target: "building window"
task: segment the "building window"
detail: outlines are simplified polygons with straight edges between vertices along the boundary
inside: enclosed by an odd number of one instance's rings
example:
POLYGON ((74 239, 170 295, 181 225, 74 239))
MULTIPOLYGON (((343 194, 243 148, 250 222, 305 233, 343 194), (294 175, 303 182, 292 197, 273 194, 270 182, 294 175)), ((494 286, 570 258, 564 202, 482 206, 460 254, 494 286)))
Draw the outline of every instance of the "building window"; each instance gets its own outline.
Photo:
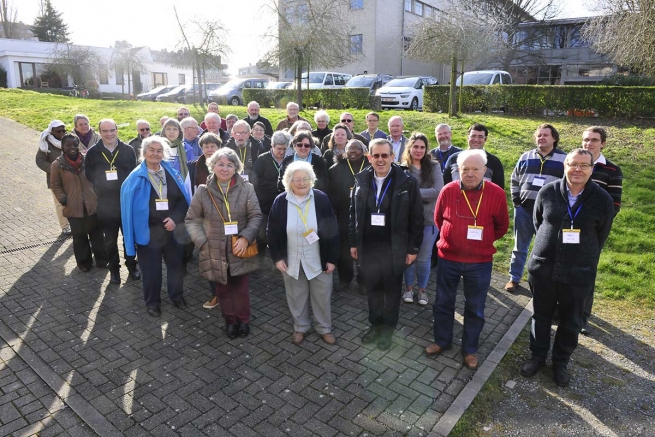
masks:
POLYGON ((423 3, 419 2, 420 1, 415 1, 414 4, 414 13, 417 15, 422 16, 423 14, 423 3))
POLYGON ((152 73, 153 77, 153 83, 154 87, 162 86, 164 85, 168 85, 167 74, 168 73, 160 73, 154 72, 152 73))
POLYGON ((104 85, 109 84, 109 72, 106 65, 100 65, 98 74, 99 76, 99 83, 104 85))
POLYGON ((358 34, 356 35, 351 35, 350 38, 350 48, 351 54, 361 54, 363 51, 363 36, 362 34, 358 34))
POLYGON ((412 42, 412 38, 405 36, 403 38, 403 51, 406 52, 408 51, 410 47, 412 42))
POLYGON ((412 0, 405 0, 404 3, 404 10, 408 12, 411 12, 412 10, 412 0))
POLYGON ((185 74, 178 74, 178 81, 179 85, 185 85, 185 74))
POLYGON ((350 2, 350 6, 351 10, 362 9, 363 9, 364 5, 364 0, 351 0, 350 2))
POLYGON ((123 70, 118 68, 115 70, 116 80, 116 85, 124 85, 124 77, 123 70))

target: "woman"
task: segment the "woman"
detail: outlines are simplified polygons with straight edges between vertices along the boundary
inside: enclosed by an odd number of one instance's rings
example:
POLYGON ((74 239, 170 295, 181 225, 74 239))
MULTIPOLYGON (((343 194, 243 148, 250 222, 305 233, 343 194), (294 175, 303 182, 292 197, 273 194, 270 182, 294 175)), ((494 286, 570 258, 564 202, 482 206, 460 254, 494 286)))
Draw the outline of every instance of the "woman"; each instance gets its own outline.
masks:
POLYGON ((95 257, 97 267, 106 269, 108 260, 105 249, 104 235, 102 231, 96 214, 97 198, 91 183, 87 180, 84 169, 84 156, 80 151, 80 140, 72 134, 63 135, 61 143, 63 152, 51 165, 51 185, 53 193, 63 207, 63 214, 69 221, 73 238, 73 250, 77 265, 80 270, 87 272, 91 269, 93 262, 92 252, 95 257))
POLYGON ((100 135, 94 131, 94 129, 90 127, 90 122, 88 117, 83 114, 77 114, 74 118, 74 128, 71 134, 77 137, 80 142, 80 151, 82 155, 86 155, 87 150, 101 140, 100 135))
POLYGON ((190 192, 193 197, 198 186, 207 183, 210 173, 207 162, 216 151, 221 148, 223 144, 218 135, 208 132, 203 135, 199 141, 199 145, 203 154, 197 159, 188 163, 188 174, 185 183, 189 192, 190 192))
POLYGON ((333 132, 328 142, 328 148, 323 155, 324 158, 328 166, 329 169, 336 161, 335 157, 343 159, 345 156, 345 149, 348 142, 353 138, 352 134, 346 125, 342 124, 336 124, 334 128, 333 132))
POLYGON ((298 132, 303 130, 308 131, 311 133, 311 127, 310 123, 305 120, 297 120, 288 130, 289 134, 293 136, 298 132))
POLYGON ((313 168, 316 178, 316 188, 324 192, 328 192, 329 183, 327 171, 327 164, 323 157, 311 151, 316 147, 310 132, 306 131, 298 131, 292 140, 292 151, 289 156, 289 150, 285 153, 287 154, 280 167, 280 177, 278 183, 278 190, 284 191, 283 177, 288 166, 292 163, 298 161, 304 161, 309 163, 313 168))
MULTIPOLYGON (((61 140, 66 132, 65 124, 59 120, 52 120, 47 129, 43 131, 40 137, 38 150, 35 158, 37 166, 46 173, 46 180, 48 189, 51 189, 51 168, 52 164, 61 154, 61 140)), ((71 235, 71 229, 68 221, 63 214, 63 208, 56 196, 52 193, 58 219, 59 225, 63 234, 66 235, 71 235)))
POLYGON ((423 203, 424 217, 424 231, 423 242, 420 248, 416 261, 406 269, 404 274, 406 289, 402 299, 408 303, 414 302, 414 293, 413 288, 416 280, 418 284, 418 304, 427 305, 429 300, 426 291, 431 265, 432 252, 439 232, 434 223, 434 210, 439 193, 443 186, 443 177, 439 163, 431 159, 427 137, 421 133, 414 133, 410 138, 401 160, 401 164, 418 182, 423 203))
POLYGON ((121 214, 126 253, 131 256, 138 255, 143 283, 144 298, 148 314, 153 317, 161 316, 162 256, 167 268, 167 289, 169 297, 175 307, 182 309, 187 308, 183 293, 184 264, 183 259, 183 246, 178 241, 178 225, 183 223, 191 198, 184 185, 184 180, 168 161, 170 150, 169 141, 156 135, 143 140, 141 164, 134 169, 121 186, 121 214))
POLYGON ((283 178, 285 191, 276 198, 271 209, 267 229, 267 234, 271 255, 277 269, 282 272, 289 308, 293 319, 294 329, 292 343, 297 345, 301 343, 310 327, 309 304, 310 298, 314 319, 314 327, 326 343, 332 345, 336 343, 331 324, 331 298, 333 282, 332 275, 339 256, 339 236, 337 222, 330 203, 326 194, 312 188, 317 178, 311 164, 298 160, 290 164, 283 178))
POLYGON ((258 121, 253 124, 252 128, 251 135, 255 138, 261 142, 263 148, 263 152, 268 152, 271 148, 271 138, 265 135, 265 127, 263 123, 258 121))
POLYGON ((198 186, 185 220, 187 229, 196 247, 200 249, 199 260, 200 275, 212 283, 226 324, 226 333, 229 338, 246 337, 249 333, 250 312, 249 285, 249 273, 258 268, 258 257, 241 258, 250 244, 255 241, 262 218, 261 212, 253 186, 240 177, 243 165, 234 151, 228 148, 220 148, 206 163, 212 173, 206 185, 198 186))
POLYGON ((329 114, 324 110, 318 110, 314 116, 314 120, 317 126, 316 130, 312 131, 313 136, 318 139, 318 144, 321 144, 324 138, 334 131, 328 127, 330 119, 329 114))
POLYGON ((178 171, 184 180, 186 179, 188 172, 188 160, 187 156, 193 156, 193 151, 191 147, 184 144, 183 141, 183 134, 181 125, 177 120, 170 118, 164 123, 163 130, 163 134, 170 144, 170 163, 175 170, 178 171))

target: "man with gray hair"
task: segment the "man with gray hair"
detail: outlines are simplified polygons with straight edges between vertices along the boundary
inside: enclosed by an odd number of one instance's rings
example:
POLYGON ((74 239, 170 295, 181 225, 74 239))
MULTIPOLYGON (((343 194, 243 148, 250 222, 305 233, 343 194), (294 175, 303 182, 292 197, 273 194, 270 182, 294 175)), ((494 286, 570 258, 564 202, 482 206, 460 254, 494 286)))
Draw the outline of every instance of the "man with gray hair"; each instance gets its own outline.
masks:
POLYGON ((435 126, 435 136, 439 145, 429 152, 432 158, 440 164, 443 173, 449 157, 454 154, 462 151, 462 149, 452 145, 452 132, 451 128, 448 124, 442 123, 435 126))
POLYGON ((260 105, 255 101, 250 101, 247 106, 248 116, 242 119, 249 124, 249 126, 252 128, 256 122, 260 122, 264 125, 265 131, 265 135, 269 136, 269 137, 273 135, 273 130, 270 121, 266 118, 260 115, 260 105))
POLYGON ((227 128, 225 129, 228 134, 231 135, 233 125, 240 119, 234 114, 228 114, 225 119, 226 121, 226 126, 227 128))
POLYGON ((402 157, 407 139, 403 134, 404 123, 400 116, 392 116, 388 121, 388 126, 389 134, 386 139, 391 143, 393 150, 394 158, 394 162, 399 163, 402 157))
POLYGON ((252 171, 253 165, 261 153, 263 153, 263 147, 260 141, 255 138, 251 135, 251 129, 247 122, 243 120, 238 120, 232 127, 231 137, 225 145, 236 152, 243 165, 243 170, 241 175, 244 180, 249 181, 249 176, 252 171))
POLYGON ((141 146, 143 139, 144 139, 152 135, 151 130, 149 122, 142 119, 136 121, 137 132, 137 136, 131 140, 127 143, 133 148, 138 159, 141 155, 141 146))
POLYGON ((185 117, 180 123, 183 133, 183 139, 182 141, 186 149, 192 151, 193 157, 187 152, 187 160, 192 161, 198 158, 202 155, 202 151, 199 145, 199 129, 197 121, 191 117, 185 117))
POLYGON ((300 120, 308 121, 303 118, 299 116, 299 105, 294 102, 289 102, 286 106, 286 118, 280 121, 277 126, 276 131, 288 129, 297 121, 300 120))
POLYGON ((221 119, 218 113, 210 112, 205 115, 204 122, 206 129, 202 132, 201 136, 208 132, 218 135, 224 145, 230 138, 230 135, 223 129, 221 127, 221 119))

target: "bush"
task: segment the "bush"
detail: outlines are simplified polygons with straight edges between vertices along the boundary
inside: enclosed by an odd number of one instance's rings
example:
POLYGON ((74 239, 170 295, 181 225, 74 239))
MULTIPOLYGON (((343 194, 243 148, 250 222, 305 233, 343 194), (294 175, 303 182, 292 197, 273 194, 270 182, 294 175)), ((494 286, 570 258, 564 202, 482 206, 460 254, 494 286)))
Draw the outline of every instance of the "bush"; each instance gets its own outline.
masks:
POLYGON ((616 74, 607 77, 601 81, 600 85, 625 86, 655 86, 655 77, 649 76, 628 76, 616 74))
MULTIPOLYGON (((463 86, 463 107, 461 112, 490 111, 503 108, 508 113, 519 115, 541 115, 545 113, 567 113, 571 115, 585 115, 592 114, 608 117, 655 117, 655 87, 582 86, 498 85, 489 86, 463 86)), ((424 110, 430 112, 448 111, 448 100, 449 86, 426 86, 424 94, 424 110)))
MULTIPOLYGON (((340 88, 336 89, 303 90, 303 102, 304 106, 318 106, 325 109, 343 109, 347 108, 360 109, 368 109, 370 106, 368 88, 340 88)), ((269 107, 284 108, 289 101, 295 101, 296 95, 296 89, 244 89, 243 94, 244 98, 244 102, 257 101, 263 107, 269 107)))

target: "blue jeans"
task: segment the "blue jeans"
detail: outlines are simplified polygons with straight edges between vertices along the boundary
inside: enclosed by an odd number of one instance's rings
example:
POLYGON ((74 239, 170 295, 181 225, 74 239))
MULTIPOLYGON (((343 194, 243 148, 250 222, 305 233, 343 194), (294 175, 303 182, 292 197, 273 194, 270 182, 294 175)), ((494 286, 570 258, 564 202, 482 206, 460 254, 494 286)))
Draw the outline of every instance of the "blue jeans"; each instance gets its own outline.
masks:
POLYGON ((432 252, 439 233, 435 225, 428 225, 424 227, 423 241, 417 256, 416 262, 411 265, 406 269, 404 274, 405 284, 408 286, 414 286, 415 277, 418 276, 417 282, 420 289, 425 289, 428 283, 431 265, 432 252))
POLYGON ((439 257, 437 268, 437 281, 436 298, 433 306, 435 343, 443 348, 449 348, 452 343, 454 318, 457 288, 461 277, 463 277, 465 302, 464 317, 464 326, 462 340, 462 353, 467 354, 477 353, 480 334, 485 323, 484 314, 487 294, 490 284, 492 268, 492 262, 480 263, 466 263, 449 261, 439 257))
POLYGON ((515 243, 512 253, 509 272, 511 280, 515 282, 520 282, 526 263, 529 247, 535 232, 532 214, 523 207, 516 207, 514 211, 514 239, 515 243))

